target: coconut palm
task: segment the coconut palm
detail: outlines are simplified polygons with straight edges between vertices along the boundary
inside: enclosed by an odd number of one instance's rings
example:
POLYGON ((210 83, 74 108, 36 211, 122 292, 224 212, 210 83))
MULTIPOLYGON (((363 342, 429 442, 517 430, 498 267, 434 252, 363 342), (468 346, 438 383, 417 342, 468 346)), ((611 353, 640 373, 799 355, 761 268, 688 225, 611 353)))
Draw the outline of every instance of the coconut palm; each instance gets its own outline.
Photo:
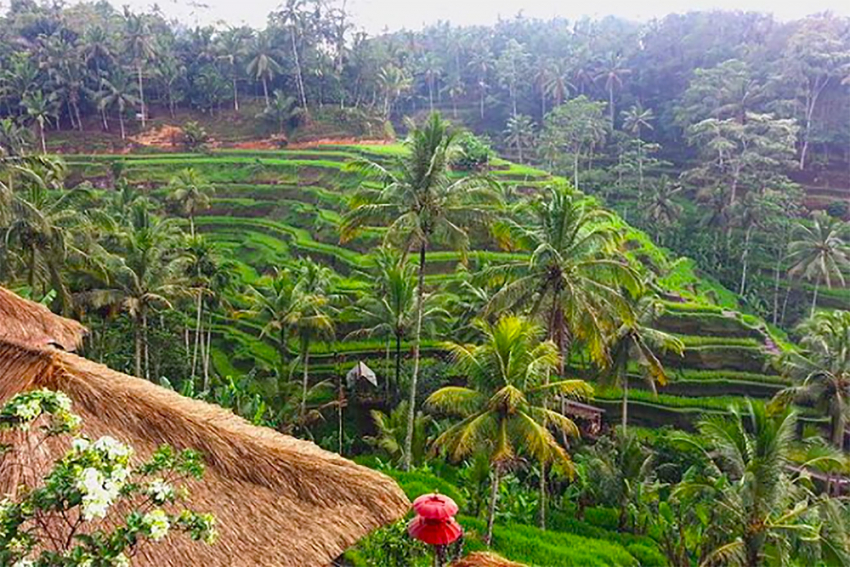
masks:
POLYGON ((169 182, 170 198, 188 218, 190 223, 190 235, 195 237, 195 217, 198 211, 210 208, 210 194, 216 190, 198 171, 190 167, 178 172, 169 182))
POLYGON ((12 158, 12 159, 21 157, 25 152, 30 143, 31 138, 29 130, 24 127, 19 126, 12 118, 4 118, 0 120, 0 158, 12 158))
MULTIPOLYGON (((673 493, 673 497, 700 494, 711 500, 721 513, 715 518, 724 539, 707 554, 702 565, 735 565, 749 567, 788 563, 788 556, 793 542, 810 548, 835 565, 848 564, 847 534, 831 534, 827 517, 833 513, 832 507, 824 497, 816 495, 805 473, 792 472, 790 456, 795 441, 796 415, 791 410, 771 411, 762 405, 748 402, 744 408, 732 407, 729 414, 707 417, 698 424, 698 430, 706 445, 706 455, 715 467, 707 479, 683 482, 673 493)), ((802 465, 799 470, 828 461, 838 463, 835 454, 820 455, 802 465)))
POLYGON ((142 128, 146 128, 147 118, 147 111, 145 102, 144 85, 143 77, 146 63, 157 56, 155 48, 153 35, 144 15, 133 14, 125 5, 124 14, 124 33, 125 49, 132 59, 136 73, 142 128))
MULTIPOLYGON (((386 452, 396 463, 401 464, 404 459, 404 444, 406 436, 407 418, 407 402, 403 401, 388 413, 377 410, 371 410, 371 415, 377 434, 373 437, 365 437, 366 442, 386 452)), ((411 462, 418 465, 424 462, 427 456, 429 441, 429 431, 433 426, 433 417, 418 411, 414 424, 414 430, 411 462)))
MULTIPOLYGON (((353 238, 360 229, 370 223, 383 222, 389 225, 384 240, 406 254, 411 251, 418 253, 418 273, 416 321, 412 338, 414 365, 410 386, 409 405, 409 419, 414 420, 416 405, 416 391, 420 362, 420 343, 425 303, 424 281, 427 251, 438 241, 442 241, 465 254, 469 244, 468 226, 485 224, 492 210, 488 205, 497 199, 486 181, 478 177, 451 178, 448 174, 452 157, 456 152, 455 135, 438 113, 433 113, 424 125, 412 127, 410 135, 405 143, 409 153, 398 160, 393 170, 371 161, 352 162, 349 167, 382 184, 379 190, 365 184, 352 201, 352 209, 345 217, 341 226, 342 240, 353 238)), ((408 457, 410 453, 408 444, 405 451, 408 457)))
POLYGON ((250 316, 263 324, 261 338, 268 336, 275 342, 278 353, 279 361, 278 373, 282 377, 287 363, 288 341, 293 331, 298 312, 298 302, 295 275, 289 270, 282 270, 276 269, 270 274, 260 279, 256 284, 248 286, 246 300, 250 306, 249 310, 241 312, 240 316, 250 316))
POLYGON ((234 98, 234 111, 239 112, 238 82, 240 71, 240 66, 244 57, 246 56, 248 43, 253 34, 252 29, 245 27, 238 28, 230 28, 218 36, 219 60, 224 61, 226 65, 230 68, 231 80, 231 86, 234 98))
POLYGON ((27 116, 37 124, 41 143, 42 153, 47 154, 46 145, 45 130, 47 125, 51 124, 58 117, 55 99, 51 96, 45 96, 42 91, 35 91, 23 97, 22 104, 26 111, 27 116))
POLYGON ((335 311, 334 304, 339 298, 333 293, 334 275, 332 268, 316 263, 308 257, 301 260, 297 267, 297 282, 295 286, 296 308, 293 313, 293 324, 299 339, 302 369, 302 389, 300 419, 303 423, 306 417, 309 383, 309 350, 313 339, 333 338, 335 327, 333 316, 335 311))
POLYGON ((509 118, 506 125, 505 134, 505 142, 509 145, 514 147, 517 152, 518 159, 520 163, 524 163, 523 154, 523 149, 532 147, 535 133, 535 126, 531 117, 520 114, 509 118))
POLYGON ((805 350, 801 352, 790 351, 783 354, 780 359, 784 373, 795 380, 796 384, 780 393, 777 399, 799 399, 813 403, 827 413, 831 420, 831 439, 836 446, 843 447, 846 424, 850 415, 850 312, 844 311, 818 312, 810 319, 801 324, 798 331, 802 336, 801 343, 805 350))
POLYGON ((120 70, 115 72, 108 78, 101 79, 101 90, 98 97, 98 105, 104 114, 104 126, 108 128, 108 123, 106 120, 106 109, 113 107, 117 107, 122 140, 126 139, 126 133, 124 120, 128 107, 131 107, 139 103, 139 99, 132 92, 132 88, 126 76, 120 70))
POLYGON ((389 119, 392 112, 392 107, 395 100, 412 87, 412 82, 410 78, 404 70, 394 65, 389 65, 382 68, 378 75, 378 82, 384 94, 384 118, 389 119))
POLYGON ((623 129, 635 137, 635 141, 637 145, 637 150, 639 181, 639 189, 642 193, 644 181, 644 142, 641 136, 642 129, 652 130, 655 116, 651 109, 645 109, 639 102, 623 113, 623 129))
POLYGON ((629 364, 636 361, 641 377, 654 394, 657 394, 656 385, 665 385, 668 381, 668 375, 659 357, 661 353, 674 353, 682 356, 685 347, 679 338, 651 327, 652 323, 663 313, 664 307, 652 293, 646 293, 636 301, 630 316, 612 333, 608 340, 608 350, 611 361, 603 374, 604 381, 610 384, 615 384, 621 388, 623 393, 622 408, 622 432, 626 434, 628 422, 629 364))
POLYGON ((307 0, 287 0, 282 6, 279 15, 282 24, 287 28, 291 46, 291 51, 296 73, 296 84, 298 89, 299 99, 302 109, 305 114, 308 112, 306 95, 304 84, 299 45, 303 34, 304 34, 308 25, 308 18, 310 17, 309 8, 307 0))
POLYGON ((265 104, 267 108, 270 103, 268 84, 271 81, 282 72, 282 68, 277 59, 279 55, 276 49, 273 47, 271 39, 266 31, 257 34, 250 51, 250 60, 246 67, 247 73, 253 77, 255 81, 262 82, 265 104))
POLYGON ((671 182, 668 176, 664 175, 657 182, 652 185, 643 208, 646 218, 654 229, 657 240, 663 244, 664 229, 673 226, 682 214, 682 206, 676 201, 676 197, 681 193, 682 187, 671 182))
POLYGON ((789 244, 789 258, 792 264, 788 274, 793 277, 799 276, 815 283, 810 315, 814 315, 817 306, 818 292, 820 285, 825 283, 830 289, 835 281, 843 286, 845 282, 844 271, 850 268, 850 245, 846 242, 847 225, 821 212, 813 214, 811 226, 801 223, 796 228, 796 239, 789 244))
MULTIPOLYGON (((411 333, 415 326, 417 313, 416 306, 416 266, 385 249, 377 259, 375 272, 364 276, 374 282, 370 294, 362 298, 353 308, 354 314, 363 326, 348 336, 353 337, 364 335, 385 337, 388 342, 387 349, 391 339, 394 343, 395 359, 394 382, 397 389, 401 382, 402 343, 411 333)), ((428 326, 450 316, 443 308, 442 294, 426 294, 423 310, 423 326, 428 326)), ((387 392, 389 395, 389 380, 387 380, 387 392)))
POLYGON ((550 66, 549 79, 545 86, 547 95, 553 99, 556 107, 569 98, 570 91, 576 91, 575 85, 570 80, 571 69, 567 60, 562 59, 551 62, 550 66))
POLYGON ((430 408, 461 418, 434 441, 434 447, 445 452, 452 460, 459 460, 481 451, 489 455, 493 476, 488 513, 486 543, 491 542, 500 482, 505 471, 521 454, 544 464, 553 464, 567 471, 572 471, 572 460, 551 431, 574 437, 580 434, 573 420, 545 406, 550 395, 584 398, 592 394, 592 388, 582 380, 547 381, 549 374, 558 368, 558 350, 554 343, 543 340, 546 330, 525 318, 509 315, 503 317, 494 324, 480 323, 481 342, 475 345, 447 344, 459 372, 468 378, 468 387, 450 386, 441 388, 429 397, 426 403, 430 408))
POLYGON ((294 120, 303 115, 303 108, 298 107, 295 98, 284 94, 283 91, 276 89, 273 94, 274 95, 270 103, 259 116, 260 117, 276 125, 280 136, 284 134, 285 130, 294 120))
POLYGON ((608 94, 609 102, 609 114, 612 128, 614 125, 615 117, 614 92, 617 88, 621 88, 623 84, 623 79, 631 73, 631 70, 624 66, 623 57, 619 54, 611 54, 607 61, 604 62, 602 66, 594 77, 596 81, 604 80, 604 86, 608 94))
POLYGON ((627 294, 637 294, 642 286, 635 273, 617 251, 620 240, 619 231, 613 226, 611 214, 600 209, 590 200, 574 192, 565 184, 549 186, 546 197, 530 205, 527 217, 506 221, 500 231, 520 249, 530 250, 529 259, 502 265, 492 270, 509 274, 513 279, 494 295, 487 309, 490 313, 522 307, 528 308, 531 314, 545 321, 548 337, 558 345, 563 365, 568 357, 571 341, 579 340, 586 344, 593 360, 605 365, 608 359, 606 335, 617 328, 616 320, 629 321, 631 307, 627 294))

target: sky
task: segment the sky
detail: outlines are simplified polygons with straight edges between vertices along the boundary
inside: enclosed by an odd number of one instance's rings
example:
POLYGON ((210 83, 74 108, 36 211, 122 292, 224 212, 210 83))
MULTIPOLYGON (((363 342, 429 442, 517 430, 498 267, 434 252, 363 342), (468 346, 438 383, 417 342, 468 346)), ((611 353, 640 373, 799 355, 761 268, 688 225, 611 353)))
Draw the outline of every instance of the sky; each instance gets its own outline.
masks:
MULTIPOLYGON (((499 18, 511 18, 520 11, 528 17, 547 19, 556 16, 574 19, 584 16, 600 17, 612 14, 636 20, 645 20, 677 12, 718 9, 771 12, 781 20, 793 19, 828 10, 843 15, 850 15, 850 0, 594 0, 590 2, 563 0, 345 0, 358 26, 373 35, 385 29, 394 30, 402 28, 417 29, 440 20, 447 20, 460 25, 493 23, 499 18)), ((263 27, 267 14, 279 6, 282 0, 158 0, 159 6, 167 16, 175 17, 188 24, 210 24, 222 21, 232 24, 246 23, 255 27, 263 27)), ((110 0, 118 7, 127 4, 136 9, 147 9, 153 4, 153 0, 110 0)), ((0 0, 0 5, 7 4, 8 0, 0 0)))

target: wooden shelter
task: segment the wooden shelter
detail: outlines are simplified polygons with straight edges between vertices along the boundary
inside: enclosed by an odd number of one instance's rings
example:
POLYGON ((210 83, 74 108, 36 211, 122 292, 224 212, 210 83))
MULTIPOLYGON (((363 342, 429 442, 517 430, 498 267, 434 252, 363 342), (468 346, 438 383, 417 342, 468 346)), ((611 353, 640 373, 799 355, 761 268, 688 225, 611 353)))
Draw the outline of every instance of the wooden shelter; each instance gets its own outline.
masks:
MULTIPOLYGON (((3 311, 0 323, 18 331, 0 336, 0 402, 22 391, 43 388, 64 391, 73 401, 74 411, 84 419, 83 433, 93 438, 107 434, 133 446, 142 458, 164 443, 179 449, 191 448, 201 452, 207 465, 204 480, 189 484, 192 508, 216 514, 220 538, 212 547, 179 537, 141 548, 133 564, 149 567, 206 566, 321 567, 328 565, 346 549, 374 529, 403 517, 410 504, 394 480, 303 441, 252 425, 220 407, 184 397, 149 382, 123 374, 51 346, 76 346, 72 333, 82 326, 68 326, 67 320, 52 321, 46 313, 30 304, 25 311, 3 311), (42 320, 38 333, 27 331, 24 324, 34 312, 42 320), (23 312, 28 319, 14 321, 23 312)), ((0 463, 0 493, 13 493, 23 479, 14 463, 23 459, 13 453, 0 463)), ((51 442, 35 454, 26 454, 37 475, 43 474, 68 447, 51 442)), ((23 445, 8 437, 0 441, 23 445)), ((4 436, 25 434, 17 430, 4 436)))
POLYGON ((522 564, 507 560, 498 555, 487 552, 477 552, 469 555, 460 560, 452 563, 451 567, 526 567, 522 564))

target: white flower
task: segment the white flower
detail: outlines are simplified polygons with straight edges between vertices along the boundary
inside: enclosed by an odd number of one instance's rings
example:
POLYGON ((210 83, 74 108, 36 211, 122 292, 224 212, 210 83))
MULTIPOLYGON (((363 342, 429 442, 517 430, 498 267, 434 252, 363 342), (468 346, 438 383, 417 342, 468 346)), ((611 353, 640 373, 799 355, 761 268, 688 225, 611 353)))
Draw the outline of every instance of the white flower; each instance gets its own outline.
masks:
POLYGON ((169 483, 166 482, 162 479, 155 479, 148 485, 148 493, 154 500, 156 502, 160 504, 170 500, 174 497, 174 490, 169 483))
POLYGON ((15 409, 15 415, 26 421, 30 421, 36 418, 41 412, 41 405, 39 399, 32 399, 24 403, 19 404, 15 409))
POLYGON ((120 484, 109 478, 104 477, 103 473, 93 468, 85 468, 79 476, 77 482, 77 487, 83 495, 82 505, 83 509, 83 518, 87 521, 97 518, 104 518, 109 507, 119 494, 120 484))
POLYGON ((130 562, 124 554, 120 554, 112 560, 113 567, 130 567, 130 562))
POLYGON ((154 540, 159 540, 166 536, 170 527, 168 517, 164 511, 158 509, 146 514, 143 519, 149 530, 150 537, 154 540))
POLYGON ((24 558, 17 561, 13 566, 14 567, 32 567, 34 566, 34 562, 32 560, 24 558))
POLYGON ((130 469, 124 466, 120 465, 116 465, 113 469, 110 476, 111 480, 119 485, 123 485, 129 477, 130 473, 130 469))
POLYGON ((55 400, 59 408, 65 411, 70 411, 72 403, 69 397, 63 392, 57 391, 55 394, 55 400))
POLYGON ((131 453, 131 449, 110 436, 104 436, 93 443, 93 448, 98 451, 106 454, 109 459, 114 460, 129 457, 131 453))
POLYGON ((82 453, 86 451, 90 448, 91 444, 90 440, 86 438, 82 437, 77 437, 72 442, 72 448, 74 452, 78 453, 82 453))
POLYGON ((78 567, 92 567, 93 563, 93 560, 89 557, 85 557, 82 561, 78 563, 78 567))

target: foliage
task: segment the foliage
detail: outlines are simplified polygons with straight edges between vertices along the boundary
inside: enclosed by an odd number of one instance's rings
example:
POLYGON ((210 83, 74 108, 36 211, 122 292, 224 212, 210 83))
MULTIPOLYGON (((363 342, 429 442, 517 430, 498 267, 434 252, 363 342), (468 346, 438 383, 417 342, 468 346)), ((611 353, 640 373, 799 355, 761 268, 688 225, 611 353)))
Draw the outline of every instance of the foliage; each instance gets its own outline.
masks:
MULTIPOLYGON (((7 402, 0 413, 2 428, 23 430, 27 435, 47 438, 74 435, 70 449, 36 485, 26 486, 15 499, 5 499, 0 506, 2 529, 0 533, 0 559, 4 565, 43 567, 87 565, 129 565, 132 557, 140 546, 161 540, 171 532, 184 533, 193 539, 212 544, 216 537, 213 515, 194 512, 180 504, 186 499, 184 481, 203 477, 203 467, 199 454, 189 450, 178 453, 166 446, 161 447, 145 462, 132 464, 133 449, 106 435, 94 441, 77 433, 81 424, 80 418, 71 412, 71 401, 64 393, 47 390, 38 390, 17 395, 7 402)), ((32 455, 20 454, 20 449, 10 445, 4 452, 3 460, 23 457, 24 461, 32 455)))
POLYGON ((476 136, 469 132, 465 132, 458 136, 457 143, 459 150, 452 162, 452 166, 457 169, 464 171, 479 171, 487 168, 494 154, 487 139, 476 136))

